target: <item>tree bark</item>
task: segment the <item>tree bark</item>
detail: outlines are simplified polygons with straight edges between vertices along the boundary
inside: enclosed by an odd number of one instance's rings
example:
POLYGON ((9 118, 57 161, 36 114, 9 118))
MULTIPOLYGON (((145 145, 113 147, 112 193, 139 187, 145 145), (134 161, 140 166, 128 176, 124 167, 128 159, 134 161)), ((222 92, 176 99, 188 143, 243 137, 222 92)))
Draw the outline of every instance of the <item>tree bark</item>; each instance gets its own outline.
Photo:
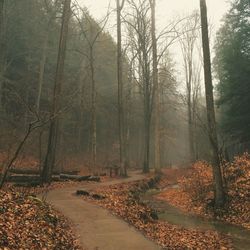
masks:
POLYGON ((132 5, 131 7, 135 9, 134 22, 128 24, 135 30, 135 34, 132 33, 131 36, 136 35, 136 40, 134 40, 134 44, 138 44, 135 47, 136 53, 135 53, 138 60, 138 73, 139 79, 138 81, 141 92, 143 96, 143 107, 144 117, 143 142, 143 172, 145 173, 149 172, 150 164, 150 160, 151 126, 152 108, 153 104, 153 91, 150 72, 151 66, 150 53, 152 44, 149 38, 151 32, 150 28, 148 24, 148 11, 150 7, 149 1, 140 1, 139 6, 137 8, 135 1, 129 1, 132 5), (145 2, 146 4, 142 3, 145 2))
POLYGON ((121 36, 121 11, 123 7, 125 1, 123 0, 121 4, 120 5, 120 0, 116 0, 117 6, 117 70, 118 90, 118 118, 119 132, 120 152, 120 163, 121 175, 123 176, 127 176, 127 172, 124 160, 125 156, 124 149, 125 144, 124 143, 124 121, 123 100, 123 81, 122 74, 123 68, 122 57, 121 36))
POLYGON ((182 50, 183 61, 184 63, 185 76, 187 96, 187 110, 188 126, 189 148, 189 155, 190 163, 193 163, 195 159, 195 148, 194 137, 195 133, 194 126, 194 121, 195 119, 193 114, 196 104, 195 100, 192 98, 195 91, 195 78, 194 73, 195 67, 194 53, 197 37, 197 28, 199 24, 198 22, 199 20, 197 15, 195 14, 187 20, 184 24, 182 32, 184 34, 180 38, 180 43, 182 50))
POLYGON ((66 46, 68 31, 68 25, 70 17, 71 11, 70 7, 71 3, 71 0, 65 0, 64 3, 61 32, 60 37, 59 48, 57 62, 54 90, 53 98, 53 102, 51 116, 51 120, 49 132, 48 144, 47 153, 45 159, 42 175, 43 182, 47 183, 51 183, 51 178, 52 172, 55 162, 56 150, 59 124, 58 115, 60 108, 60 100, 61 90, 63 78, 64 69, 64 65, 66 53, 66 46))
POLYGON ((212 163, 213 169, 214 182, 215 202, 215 206, 219 207, 223 205, 225 201, 225 196, 223 186, 222 175, 220 166, 220 162, 218 146, 218 141, 216 127, 216 123, 214 106, 213 87, 212 83, 211 64, 209 43, 208 32, 207 12, 206 1, 204 0, 200 0, 200 10, 201 18, 202 36, 203 52, 204 68, 205 86, 207 111, 208 129, 209 137, 212 149, 213 155, 212 163))
POLYGON ((129 152, 130 146, 130 124, 131 116, 132 98, 132 93, 133 75, 133 63, 131 63, 129 68, 128 83, 128 91, 126 101, 127 99, 126 106, 127 107, 126 114, 126 120, 125 143, 125 151, 124 149, 125 155, 125 165, 126 167, 130 165, 130 150, 129 152))
POLYGON ((160 114, 159 91, 158 70, 158 66, 157 49, 156 30, 155 32, 156 27, 155 20, 155 8, 156 4, 155 0, 150 0, 151 12, 151 26, 152 24, 151 30, 152 42, 153 62, 153 80, 154 96, 155 114, 154 112, 155 123, 155 127, 154 134, 155 138, 154 153, 154 160, 155 158, 154 164, 155 172, 159 173, 160 171, 160 114))
POLYGON ((150 165, 149 167, 150 147, 150 119, 149 108, 147 106, 148 103, 146 103, 144 118, 145 131, 144 134, 144 157, 143 172, 148 174, 150 165))
POLYGON ((4 0, 0 0, 0 111, 2 108, 2 87, 3 81, 4 67, 4 63, 5 41, 5 36, 4 13, 4 0))
POLYGON ((144 63, 143 70, 142 69, 143 73, 144 89, 144 130, 145 128, 144 135, 145 142, 144 151, 144 158, 143 171, 144 173, 148 173, 150 169, 150 154, 151 130, 151 117, 152 111, 151 113, 150 88, 150 77, 147 52, 146 50, 143 50, 143 59, 144 63))
MULTIPOLYGON (((44 73, 47 56, 48 42, 49 34, 49 30, 46 33, 44 38, 42 50, 42 54, 39 69, 39 76, 38 87, 38 91, 36 105, 36 110, 38 114, 40 110, 40 103, 42 91, 43 82, 44 78, 44 73)), ((48 29, 50 28, 49 27, 48 25, 48 29)))
POLYGON ((97 138, 96 125, 96 90, 95 75, 94 62, 93 47, 95 45, 90 46, 90 60, 91 78, 92 97, 91 99, 92 103, 91 112, 92 117, 91 118, 91 147, 92 165, 94 173, 96 170, 96 156, 97 152, 96 145, 97 138))
MULTIPOLYGON (((47 57, 48 47, 49 36, 50 32, 50 28, 53 22, 53 21, 56 17, 57 10, 59 2, 55 2, 55 6, 53 6, 57 9, 53 11, 50 15, 47 25, 47 28, 46 33, 43 40, 42 53, 39 68, 39 74, 38 87, 38 91, 36 103, 36 110, 38 114, 40 110, 40 105, 42 90, 44 78, 44 74, 47 57)), ((47 11, 49 15, 49 11, 47 9, 47 11)))
MULTIPOLYGON (((194 130, 193 126, 194 122, 192 111, 192 110, 194 107, 194 103, 192 103, 191 99, 192 87, 191 78, 192 80, 192 75, 188 78, 190 78, 186 84, 187 86, 187 95, 188 113, 188 127, 189 145, 189 152, 190 162, 193 163, 195 159, 194 138, 194 130)), ((190 73, 188 74, 192 74, 192 70, 190 68, 190 73)))

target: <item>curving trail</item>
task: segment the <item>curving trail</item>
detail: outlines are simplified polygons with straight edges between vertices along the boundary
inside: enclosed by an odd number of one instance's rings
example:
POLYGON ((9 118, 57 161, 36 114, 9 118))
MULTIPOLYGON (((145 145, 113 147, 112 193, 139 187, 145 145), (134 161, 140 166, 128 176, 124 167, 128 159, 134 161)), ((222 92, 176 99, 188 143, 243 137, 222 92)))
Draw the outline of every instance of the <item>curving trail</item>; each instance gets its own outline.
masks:
POLYGON ((96 205, 89 203, 74 195, 75 191, 80 188, 89 189, 98 186, 98 187, 127 182, 144 179, 144 175, 135 172, 130 173, 131 177, 126 179, 120 179, 102 183, 88 184, 79 184, 79 186, 59 189, 50 191, 45 200, 52 205, 72 221, 73 225, 83 247, 89 250, 159 250, 161 248, 151 241, 143 236, 141 233, 122 220, 113 215, 108 211, 96 205))

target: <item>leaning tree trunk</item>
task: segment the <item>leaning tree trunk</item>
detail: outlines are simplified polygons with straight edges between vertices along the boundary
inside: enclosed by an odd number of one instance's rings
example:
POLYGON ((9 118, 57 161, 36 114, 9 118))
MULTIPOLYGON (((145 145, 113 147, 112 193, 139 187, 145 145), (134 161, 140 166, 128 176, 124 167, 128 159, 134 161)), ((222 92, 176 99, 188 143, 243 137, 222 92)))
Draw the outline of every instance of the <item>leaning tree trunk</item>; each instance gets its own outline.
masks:
POLYGON ((16 160, 19 155, 19 154, 32 131, 32 125, 29 125, 28 129, 25 135, 24 136, 23 140, 19 143, 17 148, 13 156, 5 167, 3 168, 2 173, 0 177, 0 190, 3 186, 5 181, 9 170, 12 166, 13 164, 16 160))
POLYGON ((154 147, 155 151, 154 154, 155 160, 154 162, 155 172, 160 172, 160 118, 159 120, 160 113, 159 92, 158 71, 158 66, 157 49, 156 30, 155 32, 156 27, 155 22, 155 4, 156 6, 155 0, 151 0, 150 2, 151 10, 151 19, 152 25, 151 30, 152 42, 153 62, 153 79, 154 97, 155 113, 154 111, 155 125, 155 135, 154 133, 155 139, 155 143, 154 147))
POLYGON ((206 95, 207 116, 208 124, 208 129, 209 137, 212 148, 213 156, 213 160, 212 162, 213 168, 215 199, 215 206, 219 207, 223 205, 225 200, 225 196, 223 186, 222 175, 220 166, 220 162, 218 146, 218 141, 216 127, 215 112, 214 107, 213 88, 212 81, 211 66, 210 53, 208 33, 207 13, 206 0, 200 0, 200 10, 201 16, 202 36, 203 52, 204 64, 205 87, 206 95))
POLYGON ((54 166, 55 162, 56 148, 57 144, 58 130, 59 124, 58 115, 60 107, 60 97, 63 78, 64 66, 66 51, 66 46, 68 31, 68 23, 69 23, 71 8, 70 10, 71 0, 64 0, 64 7, 62 20, 62 24, 60 38, 58 55, 56 72, 54 89, 53 100, 50 129, 49 131, 48 146, 42 173, 42 181, 46 183, 50 183, 51 181, 52 170, 54 166))
POLYGON ((123 101, 123 84, 122 73, 123 69, 122 58, 121 35, 121 11, 123 7, 125 1, 123 0, 122 0, 122 4, 120 4, 120 0, 117 0, 117 70, 118 90, 118 118, 119 132, 120 152, 120 161, 121 175, 123 176, 127 176, 127 172, 124 160, 125 156, 124 147, 124 120, 123 101))
POLYGON ((39 119, 37 119, 29 124, 28 128, 23 138, 19 144, 18 145, 13 155, 8 162, 3 168, 2 172, 0 175, 0 189, 2 188, 6 179, 7 175, 13 164, 14 164, 23 148, 26 142, 30 136, 33 131, 41 127, 46 124, 46 122, 42 123, 41 123, 39 119))

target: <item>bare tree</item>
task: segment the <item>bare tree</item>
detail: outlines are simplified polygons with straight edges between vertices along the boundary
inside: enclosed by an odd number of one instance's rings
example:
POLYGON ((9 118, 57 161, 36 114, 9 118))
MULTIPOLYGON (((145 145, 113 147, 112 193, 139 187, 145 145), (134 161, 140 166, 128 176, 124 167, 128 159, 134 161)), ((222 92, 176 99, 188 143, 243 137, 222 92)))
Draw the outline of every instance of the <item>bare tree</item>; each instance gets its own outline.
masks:
POLYGON ((118 115, 119 133, 119 137, 120 147, 119 151, 120 155, 120 161, 121 175, 123 176, 127 176, 127 171, 125 163, 125 156, 124 131, 124 120, 123 99, 123 76, 122 78, 123 70, 122 54, 122 50, 121 23, 121 12, 123 8, 125 1, 126 0, 122 0, 122 2, 119 1, 121 0, 116 0, 117 14, 117 71, 118 91, 118 115))
MULTIPOLYGON (((52 110, 51 115, 55 117, 55 114, 59 112, 60 108, 60 98, 63 79, 64 67, 65 58, 66 54, 66 47, 68 31, 68 24, 70 19, 71 11, 70 4, 71 6, 71 0, 64 0, 64 6, 62 20, 62 24, 60 37, 57 64, 55 80, 53 99, 52 110)), ((46 156, 42 173, 42 178, 43 182, 49 183, 51 180, 52 169, 53 169, 55 162, 56 152, 58 133, 59 121, 58 117, 51 120, 49 132, 48 145, 46 156)))
POLYGON ((139 71, 139 82, 142 92, 143 96, 144 116, 144 153, 143 172, 145 173, 149 172, 150 158, 151 124, 152 110, 153 102, 152 104, 153 96, 153 88, 150 75, 150 66, 151 56, 150 52, 151 48, 150 25, 150 20, 148 17, 148 13, 150 8, 146 2, 142 3, 138 7, 132 0, 131 3, 135 10, 135 25, 134 27, 137 34, 138 64, 139 68, 138 73, 139 71))
POLYGON ((151 26, 152 46, 153 73, 152 74, 154 90, 154 101, 155 101, 154 105, 155 114, 154 112, 155 132, 154 134, 155 138, 155 143, 154 147, 155 151, 154 155, 155 159, 154 165, 155 169, 155 172, 160 172, 160 123, 159 119, 160 113, 159 92, 158 71, 158 64, 157 45, 156 32, 155 17, 155 13, 156 1, 154 0, 148 0, 150 1, 151 13, 151 22, 152 22, 151 26))
POLYGON ((89 62, 90 71, 91 89, 91 155, 92 165, 93 171, 96 171, 97 151, 97 130, 96 126, 97 120, 96 122, 97 116, 97 100, 96 102, 97 95, 95 75, 96 75, 95 70, 95 46, 106 25, 109 18, 110 13, 109 10, 104 18, 98 26, 98 30, 94 31, 93 25, 93 21, 89 15, 81 8, 79 4, 77 6, 80 11, 84 16, 90 27, 87 28, 91 29, 87 31, 87 30, 84 26, 82 21, 78 16, 76 13, 75 16, 77 18, 80 28, 82 34, 85 38, 87 42, 89 53, 87 54, 80 52, 83 56, 87 57, 87 58, 89 62), (100 25, 102 23, 102 27, 99 27, 100 25))
POLYGON ((179 21, 172 22, 160 32, 157 37, 155 33, 155 21, 150 21, 155 19, 155 1, 141 1, 127 0, 130 7, 130 13, 127 13, 125 21, 133 30, 133 32, 129 31, 130 42, 129 42, 132 52, 133 50, 132 57, 135 57, 135 78, 138 85, 140 93, 143 98, 143 109, 144 113, 143 117, 144 121, 144 128, 143 132, 144 138, 144 155, 143 172, 149 172, 151 141, 151 133, 153 109, 155 107, 156 119, 156 127, 155 125, 156 139, 154 145, 156 160, 155 166, 160 166, 160 143, 159 136, 160 138, 159 117, 156 116, 159 115, 159 97, 158 69, 158 64, 166 52, 168 48, 177 38, 177 32, 175 31, 175 27, 179 21), (162 46, 159 46, 159 42, 162 38, 162 46), (150 16, 150 10, 152 11, 150 16))
POLYGON ((188 112, 188 123, 189 145, 189 150, 190 160, 192 163, 195 159, 195 144, 194 139, 195 141, 194 134, 194 119, 193 112, 195 108, 195 99, 194 99, 196 91, 196 86, 197 82, 194 82, 197 80, 196 75, 197 74, 196 70, 199 71, 199 67, 196 67, 195 56, 195 52, 196 44, 198 37, 199 17, 197 13, 193 13, 189 18, 187 18, 182 29, 182 33, 179 39, 182 51, 182 55, 184 64, 185 79, 186 85, 186 97, 188 112))
MULTIPOLYGON (((42 50, 40 62, 39 66, 38 87, 38 91, 36 101, 36 111, 39 115, 40 111, 40 106, 43 87, 44 81, 45 68, 47 59, 48 51, 48 46, 50 33, 52 24, 56 17, 56 15, 61 4, 58 0, 54 2, 48 3, 48 0, 44 0, 44 4, 47 16, 48 16, 48 20, 47 21, 45 35, 44 33, 42 44, 42 50)), ((41 169, 42 163, 42 148, 41 150, 42 144, 42 137, 44 130, 41 130, 38 139, 39 151, 40 167, 41 169)))
POLYGON ((212 149, 213 155, 212 164, 213 168, 215 199, 215 206, 219 207, 223 205, 225 201, 225 196, 223 186, 222 173, 221 173, 219 152, 217 135, 215 114, 214 103, 213 90, 211 69, 210 48, 209 44, 208 29, 207 13, 206 0, 200 0, 200 10, 201 18, 202 38, 203 49, 204 67, 205 87, 206 95, 207 117, 208 123, 208 133, 212 149))
POLYGON ((57 11, 60 4, 58 0, 56 0, 54 4, 51 7, 48 3, 47 0, 44 0, 44 5, 48 16, 49 16, 46 27, 46 31, 43 38, 42 47, 42 51, 40 63, 39 68, 38 88, 38 91, 36 103, 36 111, 39 112, 40 110, 40 106, 42 91, 43 84, 44 78, 44 74, 47 57, 48 49, 48 44, 51 26, 52 26, 52 23, 56 17, 57 11))
POLYGON ((37 116, 35 120, 31 122, 30 123, 26 132, 23 137, 23 138, 19 143, 13 155, 4 167, 2 171, 1 177, 0 180, 0 189, 2 188, 5 182, 8 172, 17 159, 25 144, 28 139, 33 132, 39 128, 43 127, 48 121, 41 121, 39 117, 37 116))

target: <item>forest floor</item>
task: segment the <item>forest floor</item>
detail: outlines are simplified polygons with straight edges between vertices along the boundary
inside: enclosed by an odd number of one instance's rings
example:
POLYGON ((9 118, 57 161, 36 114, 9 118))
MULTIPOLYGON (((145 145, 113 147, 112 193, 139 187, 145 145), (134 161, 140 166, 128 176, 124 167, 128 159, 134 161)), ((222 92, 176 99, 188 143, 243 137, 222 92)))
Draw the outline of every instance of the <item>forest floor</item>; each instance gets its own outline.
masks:
MULTIPOLYGON (((140 198, 146 190, 152 188, 152 175, 144 175, 134 171, 129 173, 130 177, 125 179, 104 177, 100 183, 91 183, 87 182, 81 183, 76 182, 56 183, 48 187, 41 188, 13 190, 8 192, 1 190, 0 205, 5 209, 0 212, 8 216, 1 216, 0 225, 9 225, 5 231, 0 229, 0 233, 4 234, 6 241, 13 240, 13 247, 16 243, 14 239, 22 238, 24 242, 44 245, 46 241, 51 243, 44 248, 38 247, 28 249, 53 249, 58 244, 62 244, 58 249, 82 249, 94 250, 117 249, 121 250, 156 249, 233 249, 232 242, 228 236, 212 229, 189 228, 175 224, 170 221, 158 219, 157 212, 140 198), (49 205, 41 204, 39 200, 32 198, 31 193, 35 194, 39 193, 39 199, 45 199, 49 205), (92 195, 76 196, 76 190, 81 190, 92 195), (22 234, 22 230, 27 224, 28 228, 22 234), (92 194, 97 194, 100 196, 94 199, 92 194), (28 235, 33 230, 37 233, 28 235), (45 238, 41 236, 46 230, 45 238), (19 228, 14 232, 13 228, 19 228), (27 213, 27 209, 32 212, 27 213), (39 238, 44 240, 39 242, 39 238)), ((173 169, 165 171, 157 188, 163 190, 157 198, 162 199, 188 213, 194 213, 204 216, 208 216, 200 203, 195 203, 184 191, 180 191, 179 185, 183 184, 182 176, 189 176, 189 169, 173 169), (177 184, 179 188, 173 188, 177 184)), ((248 210, 243 209, 242 220, 248 210)), ((9 247, 8 249, 17 249, 9 247)))
MULTIPOLYGON (((146 179, 145 175, 143 180, 123 183, 122 179, 116 183, 109 183, 103 187, 98 186, 91 188, 92 192, 101 195, 105 199, 94 199, 90 196, 82 196, 81 203, 87 201, 100 206, 110 211, 115 215, 121 218, 129 224, 136 228, 139 231, 147 238, 153 241, 162 249, 233 249, 232 247, 231 240, 223 234, 212 230, 206 230, 188 229, 181 226, 177 226, 167 222, 167 221, 158 220, 156 211, 153 210, 140 200, 140 196, 149 188, 153 188, 152 181, 152 177, 148 176, 146 179)), ((133 247, 128 248, 120 248, 123 249, 142 249, 144 248, 133 247)), ((125 242, 129 241, 129 237, 124 236, 123 241, 125 242)), ((103 250, 107 248, 99 248, 103 250)), ((152 250, 156 248, 148 248, 152 250)), ((111 247, 106 249, 113 249, 111 247)), ((112 241, 110 243, 112 246, 112 241)))
POLYGON ((72 221, 82 246, 87 249, 92 250, 129 250, 136 250, 140 249, 149 250, 159 249, 161 248, 145 237, 138 231, 122 220, 111 214, 111 213, 97 205, 87 202, 75 195, 77 189, 92 190, 96 188, 104 189, 111 185, 117 185, 120 183, 143 180, 145 176, 137 173, 133 173, 132 177, 124 179, 116 179, 99 183, 91 183, 81 184, 76 187, 68 187, 52 190, 46 195, 46 201, 62 213, 72 221))
POLYGON ((152 178, 136 173, 132 173, 132 177, 125 179, 117 179, 96 184, 82 184, 77 187, 62 188, 50 191, 45 199, 72 221, 79 236, 82 245, 88 249, 159 249, 161 248, 172 249, 231 249, 231 241, 225 236, 211 230, 204 230, 186 229, 163 221, 157 220, 155 213, 151 209, 140 202, 138 198, 139 193, 144 190, 141 186, 149 185, 147 183, 152 178), (96 193, 106 198, 96 200, 89 196, 77 197, 75 193, 78 189, 96 193), (126 223, 115 216, 125 219, 126 223), (108 209, 112 214, 102 208, 101 207, 108 209), (153 240, 156 244, 152 243, 153 240), (142 235, 138 231, 143 233, 142 235))
POLYGON ((23 249, 36 250, 40 249, 47 250, 53 249, 68 250, 78 250, 82 249, 72 229, 70 221, 49 205, 29 194, 7 189, 9 190, 0 190, 0 250, 10 250, 23 249))

